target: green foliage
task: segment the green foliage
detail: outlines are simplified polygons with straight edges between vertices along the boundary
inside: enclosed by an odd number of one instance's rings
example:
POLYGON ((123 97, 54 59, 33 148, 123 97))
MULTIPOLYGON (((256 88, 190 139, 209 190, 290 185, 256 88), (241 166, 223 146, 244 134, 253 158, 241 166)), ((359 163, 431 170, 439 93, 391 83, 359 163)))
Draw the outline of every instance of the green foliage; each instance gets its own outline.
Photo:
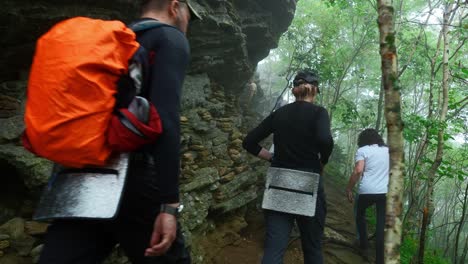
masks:
POLYGON ((406 124, 403 131, 403 135, 405 140, 412 143, 419 141, 424 137, 424 128, 428 126, 430 124, 427 120, 422 117, 418 115, 412 114, 411 114, 405 117, 404 119, 406 124))
MULTIPOLYGON (((418 241, 412 238, 408 238, 403 241, 401 246, 400 251, 401 264, 407 264, 411 263, 412 258, 417 255, 418 245, 418 241)), ((424 264, 450 264, 450 262, 442 257, 442 253, 439 251, 431 248, 427 248, 425 252, 424 259, 424 264)))
POLYGON ((468 151, 466 143, 464 146, 457 148, 449 149, 444 156, 442 163, 439 168, 438 174, 444 177, 450 178, 451 179, 455 179, 461 182, 468 180, 468 151))
POLYGON ((341 170, 342 168, 341 164, 335 161, 331 161, 325 166, 324 171, 325 178, 326 177, 330 177, 336 183, 344 186, 347 182, 348 179, 344 178, 341 170))
MULTIPOLYGON (((329 112, 332 122, 332 129, 336 146, 326 170, 330 175, 343 175, 352 166, 357 134, 362 128, 375 127, 379 110, 384 109, 382 105, 378 106, 381 83, 381 61, 379 51, 379 34, 377 24, 376 1, 339 0, 301 1, 298 4, 295 17, 289 29, 280 40, 279 45, 259 67, 269 84, 261 87, 268 87, 273 94, 282 90, 296 70, 307 67, 317 70, 321 78, 318 104, 323 105, 329 112)), ((465 41, 468 34, 466 22, 459 13, 449 29, 449 95, 447 119, 441 122, 442 94, 442 45, 439 41, 441 14, 445 1, 432 2, 433 11, 426 0, 395 0, 395 35, 388 40, 397 47, 399 77, 393 75, 392 80, 401 94, 401 111, 405 125, 403 133, 405 144, 405 166, 412 177, 405 177, 405 189, 413 191, 413 198, 424 199, 427 173, 434 163, 439 139, 439 130, 444 132, 443 158, 436 175, 435 198, 441 190, 437 188, 443 181, 466 181, 468 164, 467 136, 468 112, 466 108, 468 93, 466 88, 468 73, 465 41), (432 16, 425 25, 428 14, 432 16)), ((407 260, 415 253, 417 242, 405 241, 402 254, 406 254, 407 260)), ((427 253, 427 263, 445 263, 430 249, 427 253)), ((430 240, 428 248, 441 246, 430 240)), ((436 213, 433 221, 442 221, 436 213)), ((385 120, 381 120, 380 129, 385 126, 385 120)))
POLYGON ((355 104, 352 102, 348 100, 344 100, 340 105, 336 106, 333 107, 337 110, 338 106, 341 111, 339 113, 341 117, 341 122, 342 120, 343 124, 348 125, 348 126, 355 122, 356 119, 358 119, 359 115, 355 104))
POLYGON ((376 230, 376 225, 377 221, 376 214, 376 210, 375 206, 370 206, 366 211, 366 216, 368 232, 368 236, 374 234, 376 230))
POLYGON ((439 129, 446 128, 447 124, 444 122, 440 122, 434 119, 428 119, 419 115, 415 114, 409 114, 404 116, 404 121, 406 125, 405 126, 403 131, 403 135, 406 141, 413 143, 421 141, 426 133, 428 138, 429 142, 435 143, 436 142, 439 129))
POLYGON ((461 80, 467 80, 468 78, 468 68, 465 67, 461 65, 457 65, 451 69, 452 71, 452 76, 461 80))
POLYGON ((340 7, 338 8, 343 9, 349 7, 349 2, 346 0, 322 0, 328 8, 329 7, 340 7))
POLYGON ((455 167, 449 162, 443 161, 441 165, 439 167, 437 171, 438 175, 442 177, 452 178, 456 178, 461 181, 462 181, 467 178, 468 178, 468 173, 463 168, 459 168, 455 167))
POLYGON ((424 259, 424 263, 429 264, 448 264, 452 263, 450 261, 443 258, 441 252, 436 250, 426 250, 425 252, 424 259))
POLYGON ((417 251, 418 245, 416 240, 409 238, 408 238, 403 241, 401 246, 400 251, 401 264, 409 264, 413 256, 417 254, 417 251))
POLYGON ((324 174, 328 177, 332 177, 334 181, 344 185, 347 183, 348 179, 347 176, 349 175, 344 175, 343 166, 341 165, 346 163, 346 155, 341 147, 341 146, 335 144, 334 149, 329 160, 329 163, 325 166, 324 170, 324 174))

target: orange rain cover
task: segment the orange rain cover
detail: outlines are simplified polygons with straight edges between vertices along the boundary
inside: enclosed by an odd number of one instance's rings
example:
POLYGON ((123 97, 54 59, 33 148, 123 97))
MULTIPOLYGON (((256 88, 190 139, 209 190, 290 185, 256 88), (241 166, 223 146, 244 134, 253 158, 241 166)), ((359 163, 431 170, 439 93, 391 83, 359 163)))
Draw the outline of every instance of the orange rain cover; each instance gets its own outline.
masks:
POLYGON ((111 153, 111 149, 106 144, 106 130, 110 121, 115 103, 114 95, 117 91, 116 83, 120 75, 128 72, 128 62, 139 47, 134 32, 119 21, 106 21, 82 17, 77 17, 60 22, 38 40, 28 83, 27 98, 25 117, 26 130, 25 134, 31 145, 33 151, 38 155, 63 165, 73 167, 82 167, 88 165, 104 165, 111 153))

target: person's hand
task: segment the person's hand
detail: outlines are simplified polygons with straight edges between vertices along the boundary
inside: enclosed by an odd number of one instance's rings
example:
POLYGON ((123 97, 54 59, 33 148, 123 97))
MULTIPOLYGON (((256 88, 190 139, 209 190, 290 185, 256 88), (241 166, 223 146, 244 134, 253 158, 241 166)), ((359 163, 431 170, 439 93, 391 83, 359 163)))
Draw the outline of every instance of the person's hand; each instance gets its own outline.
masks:
POLYGON ((152 234, 149 246, 145 251, 145 256, 159 256, 165 254, 172 244, 176 237, 177 222, 175 216, 170 214, 164 213, 159 213, 155 220, 152 234))
POLYGON ((354 195, 351 189, 346 189, 346 193, 348 201, 351 203, 354 201, 354 195))

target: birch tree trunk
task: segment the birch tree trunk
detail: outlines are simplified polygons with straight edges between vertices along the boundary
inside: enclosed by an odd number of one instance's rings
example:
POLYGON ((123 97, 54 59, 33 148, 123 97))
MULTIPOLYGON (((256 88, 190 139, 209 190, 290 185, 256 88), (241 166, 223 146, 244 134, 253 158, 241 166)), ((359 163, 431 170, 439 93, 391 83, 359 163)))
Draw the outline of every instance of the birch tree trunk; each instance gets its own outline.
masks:
POLYGON ((442 66, 443 70, 442 87, 442 96, 441 101, 442 101, 440 113, 437 149, 434 161, 429 170, 427 182, 427 190, 425 198, 425 205, 423 211, 423 219, 421 227, 419 248, 418 251, 418 263, 422 264, 424 263, 424 259, 426 236, 426 232, 431 220, 434 209, 433 198, 434 185, 436 173, 442 161, 445 141, 444 142, 445 124, 448 107, 448 87, 449 69, 448 65, 449 55, 449 45, 448 34, 449 18, 452 11, 453 4, 448 3, 445 8, 443 18, 442 36, 443 40, 443 59, 442 66))
POLYGON ((385 231, 385 263, 390 264, 400 264, 400 254, 402 223, 402 205, 403 183, 404 172, 403 149, 403 135, 402 137, 403 123, 401 117, 401 109, 400 88, 398 82, 397 60, 394 25, 394 10, 392 0, 378 0, 378 21, 380 36, 380 49, 383 85, 385 92, 385 112, 388 136, 388 143, 390 151, 390 166, 389 189, 387 195, 385 231))

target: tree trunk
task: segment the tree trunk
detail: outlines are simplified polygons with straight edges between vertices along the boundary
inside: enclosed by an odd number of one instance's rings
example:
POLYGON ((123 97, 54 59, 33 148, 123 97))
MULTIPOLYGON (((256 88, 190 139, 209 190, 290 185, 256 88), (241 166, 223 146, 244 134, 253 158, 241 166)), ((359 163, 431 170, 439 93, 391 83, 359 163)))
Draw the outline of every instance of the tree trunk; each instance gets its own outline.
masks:
POLYGON ((382 118, 384 95, 384 89, 382 81, 381 83, 379 93, 379 99, 377 107, 377 118, 375 128, 379 133, 383 132, 381 130, 382 118))
MULTIPOLYGON (((449 232, 448 233, 449 226, 447 225, 446 224, 443 228, 440 240, 438 243, 438 246, 439 244, 441 248, 444 248, 443 257, 445 257, 446 258, 448 253, 449 243, 448 241, 446 242, 449 232)), ((450 220, 449 214, 450 212, 450 206, 445 206, 444 211, 444 216, 443 223, 448 223, 450 220)), ((453 199, 448 198, 451 196, 448 194, 446 194, 444 198, 444 202, 447 203, 453 199)))
POLYGON ((401 117, 401 101, 400 88, 398 82, 397 57, 395 41, 394 22, 394 10, 391 0, 378 0, 378 20, 380 36, 380 49, 383 85, 385 92, 385 112, 388 135, 388 143, 390 151, 390 167, 389 188, 387 196, 385 232, 385 263, 390 264, 400 264, 400 254, 402 223, 401 219, 402 213, 402 200, 404 171, 403 150, 403 135, 402 137, 403 123, 401 117))
POLYGON ((466 235, 464 241, 465 241, 463 253, 461 257, 460 256, 460 260, 459 263, 462 264, 466 263, 465 261, 468 251, 468 235, 466 235))
POLYGON ((445 129, 444 125, 448 108, 448 85, 449 69, 448 65, 449 53, 448 33, 449 17, 452 11, 452 4, 447 4, 444 11, 442 32, 443 44, 443 70, 441 108, 440 113, 437 148, 435 159, 428 173, 427 186, 427 190, 425 198, 425 204, 423 218, 420 235, 418 254, 418 263, 423 264, 424 262, 424 258, 427 226, 430 224, 434 209, 433 200, 433 195, 435 178, 437 170, 442 162, 444 147, 444 137, 445 129))
MULTIPOLYGON (((467 184, 465 189, 462 213, 460 221, 458 227, 455 240, 454 257, 454 262, 452 263, 456 263, 456 260, 458 256, 458 250, 460 238, 460 234, 462 233, 462 229, 464 224, 467 212, 467 206, 468 188, 468 184, 467 184)), ((460 257, 460 264, 464 264, 464 257, 462 260, 460 257)), ((464 252, 463 255, 466 256, 466 252, 464 252)))
MULTIPOLYGON (((430 220, 429 219, 429 210, 427 206, 427 204, 423 209, 423 218, 421 226, 419 245, 418 254, 418 259, 416 263, 421 264, 425 263, 424 262, 424 255, 425 247, 426 233, 427 227, 430 220)), ((428 187, 428 189, 433 189, 429 187, 428 187)))
MULTIPOLYGON (((422 157, 424 157, 429 141, 430 129, 432 128, 426 126, 426 131, 414 159, 413 166, 409 172, 410 182, 409 207, 404 219, 404 225, 405 229, 403 232, 403 239, 408 234, 415 233, 419 226, 419 218, 417 214, 420 208, 417 204, 417 199, 419 196, 421 181, 419 175, 415 175, 417 167, 422 157)), ((428 110, 427 115, 427 120, 431 120, 433 117, 434 99, 435 81, 437 73, 439 69, 436 65, 439 54, 443 34, 441 30, 438 39, 435 52, 432 58, 428 53, 427 56, 430 61, 431 69, 430 73, 429 90, 428 110)), ((416 261, 416 256, 413 256, 413 260, 416 261)), ((426 49, 429 50, 429 49, 426 45, 426 49)))
MULTIPOLYGON (((442 255, 447 256, 448 256, 449 252, 451 248, 450 245, 451 245, 450 243, 450 239, 456 228, 456 226, 453 226, 446 237, 446 243, 445 241, 446 248, 444 250, 444 254, 442 255)), ((451 211, 453 212, 456 210, 451 211)))

